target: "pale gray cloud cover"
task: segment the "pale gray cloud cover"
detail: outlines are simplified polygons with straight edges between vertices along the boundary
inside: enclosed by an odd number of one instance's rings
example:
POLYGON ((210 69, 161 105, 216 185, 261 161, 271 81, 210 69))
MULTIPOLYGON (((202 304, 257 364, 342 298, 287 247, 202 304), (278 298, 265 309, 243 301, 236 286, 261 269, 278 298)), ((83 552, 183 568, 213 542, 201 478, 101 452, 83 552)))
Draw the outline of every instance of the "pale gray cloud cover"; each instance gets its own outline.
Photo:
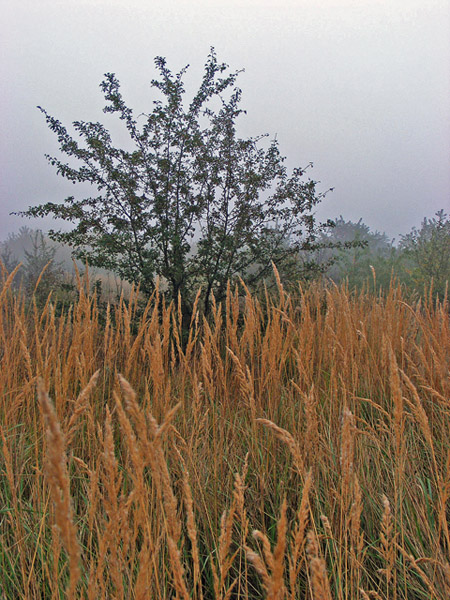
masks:
POLYGON ((276 134, 291 167, 314 161, 313 177, 322 181, 322 188, 335 187, 317 212, 322 219, 342 214, 347 220, 361 217, 371 228, 384 230, 391 236, 404 233, 440 208, 450 209, 450 2, 441 0, 227 0, 130 0, 126 1, 106 0, 3 0, 1 26, 1 117, 0 240, 23 224, 48 227, 52 221, 24 221, 8 213, 45 201, 57 201, 77 190, 56 175, 43 156, 57 152, 57 143, 35 105, 41 105, 68 126, 72 120, 104 120, 102 96, 98 86, 105 72, 116 72, 128 103, 141 113, 149 107, 153 98, 148 82, 154 75, 153 58, 157 55, 167 56, 169 66, 176 70, 190 62, 189 86, 196 87, 210 46, 215 46, 219 59, 228 63, 232 69, 246 68, 238 83, 243 90, 243 106, 248 112, 239 126, 241 135, 276 134))

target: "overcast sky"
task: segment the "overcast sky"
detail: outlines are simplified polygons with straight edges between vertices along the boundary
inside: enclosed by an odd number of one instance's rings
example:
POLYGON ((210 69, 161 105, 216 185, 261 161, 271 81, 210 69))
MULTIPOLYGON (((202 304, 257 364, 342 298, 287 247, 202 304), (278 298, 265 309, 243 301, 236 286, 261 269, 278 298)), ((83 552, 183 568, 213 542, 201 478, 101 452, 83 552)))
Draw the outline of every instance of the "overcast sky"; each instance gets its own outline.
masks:
POLYGON ((237 130, 242 137, 264 133, 276 136, 290 167, 315 163, 310 175, 321 182, 321 189, 336 188, 321 204, 317 215, 324 219, 342 214, 345 219, 362 220, 371 227, 397 237, 441 208, 450 210, 450 0, 1 0, 1 113, 0 240, 23 225, 47 229, 53 222, 23 220, 8 213, 39 203, 60 200, 77 190, 56 174, 43 155, 57 153, 57 143, 36 106, 40 105, 68 126, 74 120, 110 121, 101 111, 104 101, 99 86, 105 72, 117 73, 126 102, 138 112, 150 111, 155 94, 148 84, 155 75, 153 57, 166 56, 170 68, 176 71, 190 63, 188 82, 193 91, 199 82, 210 46, 215 46, 219 61, 227 62, 232 69, 246 68, 238 81, 243 91, 242 107, 248 111, 237 130))

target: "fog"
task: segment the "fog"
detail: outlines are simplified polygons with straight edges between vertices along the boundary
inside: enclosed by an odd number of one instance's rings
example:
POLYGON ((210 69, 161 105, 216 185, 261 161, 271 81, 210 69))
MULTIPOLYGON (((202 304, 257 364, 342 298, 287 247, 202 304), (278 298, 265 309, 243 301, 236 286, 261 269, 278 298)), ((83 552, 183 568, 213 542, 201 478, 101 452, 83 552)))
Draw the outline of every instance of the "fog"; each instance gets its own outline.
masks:
POLYGON ((94 0, 28 1, 2 2, 1 49, 1 117, 0 240, 23 225, 45 229, 54 224, 51 220, 25 220, 8 213, 78 193, 77 188, 58 177, 43 155, 57 153, 57 142, 36 106, 40 105, 68 126, 75 120, 101 120, 111 125, 115 119, 102 113, 104 102, 99 86, 105 72, 115 72, 121 82, 125 101, 139 113, 150 109, 155 95, 148 82, 156 75, 152 59, 158 55, 167 57, 169 67, 176 72, 189 62, 188 90, 196 90, 210 46, 214 46, 219 60, 229 63, 231 69, 246 68, 237 81, 243 92, 242 107, 248 111, 237 129, 242 137, 264 133, 276 135, 289 168, 314 163, 310 176, 321 182, 319 189, 335 188, 322 202, 316 214, 321 220, 342 215, 397 237, 440 208, 450 209, 450 2, 438 0, 380 0, 376 1, 330 0, 241 0, 170 0, 163 3, 155 0, 94 0))

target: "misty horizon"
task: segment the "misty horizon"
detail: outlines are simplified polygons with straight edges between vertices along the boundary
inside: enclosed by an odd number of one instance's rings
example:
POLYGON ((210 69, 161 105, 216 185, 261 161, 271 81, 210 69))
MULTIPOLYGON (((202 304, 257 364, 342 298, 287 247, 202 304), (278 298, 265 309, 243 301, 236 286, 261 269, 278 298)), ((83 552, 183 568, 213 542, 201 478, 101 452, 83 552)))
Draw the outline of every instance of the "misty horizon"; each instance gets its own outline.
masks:
POLYGON ((36 106, 42 106, 69 128, 74 120, 101 121, 108 126, 119 146, 122 139, 112 116, 103 114, 104 101, 99 86, 105 72, 115 72, 121 83, 125 99, 136 115, 150 109, 155 96, 149 84, 155 73, 153 57, 166 56, 169 67, 176 72, 189 63, 188 83, 196 90, 210 45, 215 47, 219 61, 228 63, 231 70, 245 69, 237 81, 243 92, 242 107, 248 112, 239 120, 239 136, 246 137, 267 133, 276 137, 289 169, 314 163, 310 177, 321 182, 319 189, 335 188, 321 203, 316 211, 319 221, 339 217, 356 222, 360 219, 369 227, 397 238, 450 204, 450 80, 449 4, 436 0, 426 3, 411 0, 406 8, 401 0, 364 7, 355 2, 327 0, 312 6, 305 2, 282 2, 275 7, 269 2, 197 2, 172 1, 163 9, 155 3, 133 1, 125 8, 121 3, 96 0, 90 3, 70 1, 61 6, 44 0, 38 6, 26 0, 4 8, 2 73, 5 84, 1 97, 3 119, 1 143, 0 240, 24 225, 45 231, 56 225, 51 219, 30 221, 9 214, 48 201, 57 202, 69 195, 84 197, 82 186, 74 186, 57 175, 43 155, 59 155, 56 140, 36 106))

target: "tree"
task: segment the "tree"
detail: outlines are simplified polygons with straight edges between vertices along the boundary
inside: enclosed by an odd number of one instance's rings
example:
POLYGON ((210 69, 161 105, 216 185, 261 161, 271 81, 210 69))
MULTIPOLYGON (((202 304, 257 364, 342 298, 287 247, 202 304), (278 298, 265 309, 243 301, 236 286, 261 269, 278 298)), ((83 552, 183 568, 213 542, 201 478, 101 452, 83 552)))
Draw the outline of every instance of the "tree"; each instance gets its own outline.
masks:
POLYGON ((26 290, 29 294, 34 294, 39 304, 44 303, 51 292, 55 292, 58 287, 63 283, 64 277, 64 272, 61 263, 55 259, 57 248, 48 241, 44 236, 42 231, 38 230, 32 234, 32 246, 29 251, 25 250, 24 275, 26 290))
POLYGON ((304 176, 304 169, 296 168, 289 175, 275 139, 263 146, 265 135, 247 139, 238 138, 235 121, 244 111, 240 108, 241 90, 235 86, 239 71, 229 73, 227 65, 218 63, 215 53, 211 48, 200 87, 188 105, 184 103, 184 78, 187 66, 175 75, 167 68, 165 58, 157 57, 154 62, 160 77, 150 83, 161 96, 153 102, 152 112, 136 117, 122 97, 119 82, 114 74, 108 72, 100 86, 106 101, 104 112, 116 114, 125 125, 133 147, 127 150, 114 146, 109 131, 99 122, 74 121, 73 126, 81 141, 77 141, 59 121, 40 108, 50 129, 57 135, 61 152, 72 158, 69 164, 47 155, 58 173, 73 183, 88 182, 97 189, 99 195, 82 199, 71 196, 59 203, 48 203, 30 208, 21 214, 30 217, 52 216, 74 224, 72 231, 49 231, 50 238, 73 246, 75 255, 92 265, 112 270, 125 280, 139 283, 146 294, 153 292, 156 275, 166 278, 169 298, 182 297, 184 314, 189 315, 189 302, 198 286, 202 284, 205 313, 209 309, 212 293, 218 301, 224 297, 228 280, 238 275, 248 276, 250 285, 270 272, 272 260, 281 271, 303 247, 311 248, 322 225, 316 223, 312 210, 326 194, 316 192, 316 182, 304 176))
POLYGON ((430 219, 425 218, 422 223, 420 229, 414 227, 411 232, 401 237, 400 247, 406 255, 411 260, 410 269, 411 278, 416 287, 420 288, 433 282, 433 289, 442 299, 450 278, 450 219, 443 209, 436 212, 435 217, 430 219))
POLYGON ((10 234, 5 242, 0 243, 0 258, 7 272, 11 273, 20 262, 22 265, 12 283, 13 288, 17 289, 21 287, 29 297, 33 294, 39 305, 45 304, 50 292, 59 292, 64 283, 64 271, 62 262, 56 259, 58 247, 45 237, 41 230, 32 230, 26 227, 22 227, 17 234, 10 234))
POLYGON ((327 274, 334 282, 340 282, 344 279, 348 280, 350 287, 361 286, 366 283, 368 278, 372 278, 372 272, 371 267, 375 268, 377 280, 382 286, 389 286, 392 270, 398 266, 398 253, 394 247, 392 242, 384 232, 373 231, 360 219, 356 223, 350 220, 346 221, 342 216, 334 220, 334 226, 329 232, 319 234, 318 241, 324 243, 329 242, 332 247, 323 249, 316 253, 315 258, 321 264, 328 262, 327 274))

